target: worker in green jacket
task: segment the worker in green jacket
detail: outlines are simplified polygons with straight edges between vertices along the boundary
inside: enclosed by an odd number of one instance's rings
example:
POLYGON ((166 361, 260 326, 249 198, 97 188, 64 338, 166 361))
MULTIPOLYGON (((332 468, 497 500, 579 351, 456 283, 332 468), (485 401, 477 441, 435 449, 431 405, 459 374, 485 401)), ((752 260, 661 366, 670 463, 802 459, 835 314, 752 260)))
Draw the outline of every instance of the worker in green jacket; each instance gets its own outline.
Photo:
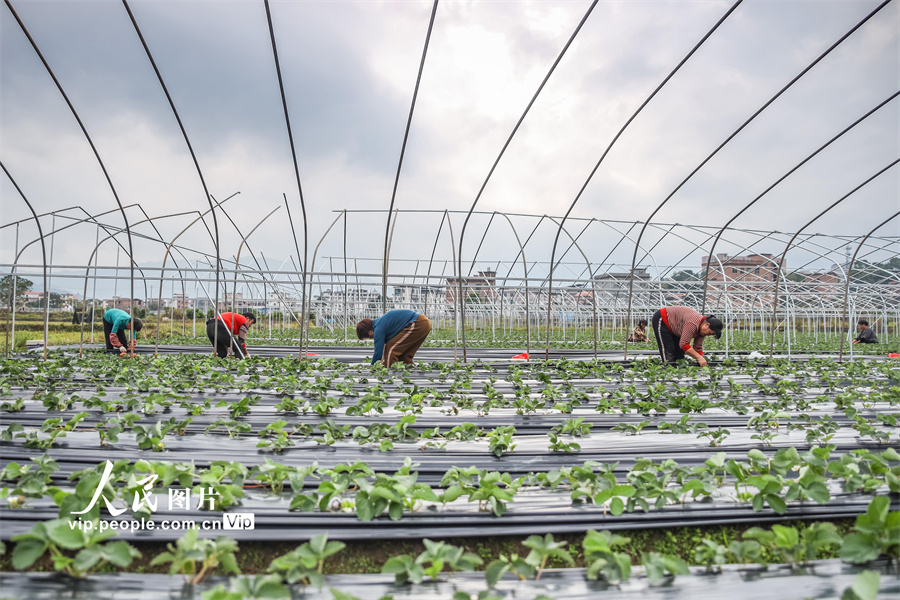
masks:
POLYGON ((106 352, 118 352, 124 356, 126 350, 134 350, 136 343, 134 339, 129 343, 127 332, 132 328, 136 335, 142 328, 142 321, 136 317, 132 318, 127 312, 119 309, 108 309, 103 316, 104 333, 106 342, 106 352))

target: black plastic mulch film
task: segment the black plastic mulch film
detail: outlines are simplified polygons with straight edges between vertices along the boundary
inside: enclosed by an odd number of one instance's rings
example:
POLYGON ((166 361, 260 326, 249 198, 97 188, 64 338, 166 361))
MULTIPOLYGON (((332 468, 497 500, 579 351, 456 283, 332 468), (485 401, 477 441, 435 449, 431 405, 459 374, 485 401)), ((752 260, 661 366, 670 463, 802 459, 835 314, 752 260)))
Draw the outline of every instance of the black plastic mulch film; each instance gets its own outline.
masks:
MULTIPOLYGON (((700 465, 714 453, 725 452, 726 459, 745 460, 748 450, 756 448, 771 456, 779 448, 793 446, 801 452, 809 448, 803 432, 782 432, 767 446, 752 438, 747 422, 755 413, 741 415, 713 408, 692 416, 695 421, 729 429, 731 434, 718 449, 694 435, 661 434, 655 430, 660 423, 677 421, 683 414, 649 415, 595 412, 594 407, 602 391, 612 392, 630 384, 643 394, 648 386, 638 377, 624 380, 565 378, 587 392, 587 400, 569 413, 518 415, 511 408, 495 409, 482 417, 471 411, 450 415, 426 404, 413 427, 418 431, 438 427, 443 431, 468 421, 487 431, 505 425, 515 425, 517 449, 498 458, 488 451, 488 441, 449 442, 444 450, 423 449, 424 440, 394 444, 394 450, 382 453, 371 445, 361 446, 355 441, 337 441, 332 447, 301 438, 281 455, 257 450, 258 431, 276 419, 315 426, 328 420, 350 426, 397 423, 402 415, 394 408, 408 385, 395 380, 383 386, 390 396, 383 414, 353 417, 342 413, 356 401, 352 397, 325 418, 314 414, 282 415, 273 408, 283 395, 266 390, 264 380, 258 389, 217 393, 188 392, 191 403, 215 398, 208 413, 194 417, 185 436, 167 436, 165 453, 138 449, 132 433, 121 433, 119 443, 99 447, 96 431, 73 431, 48 450, 26 449, 19 443, 3 442, 0 469, 12 460, 24 464, 46 452, 60 464, 53 484, 72 487, 66 478, 75 471, 96 466, 106 460, 192 462, 200 469, 214 460, 235 460, 249 466, 261 464, 268 458, 288 466, 306 466, 315 461, 321 468, 363 460, 376 472, 394 474, 410 456, 420 481, 436 488, 445 472, 456 465, 510 473, 513 477, 579 465, 589 460, 619 464, 614 472, 620 476, 634 466, 637 456, 659 461, 672 458, 685 467, 700 465), (261 398, 239 421, 250 424, 253 432, 232 438, 221 434, 202 434, 207 425, 228 414, 228 407, 215 407, 219 401, 234 402, 254 393, 261 398), (572 454, 549 452, 547 434, 553 427, 578 416, 593 424, 590 434, 576 439, 582 451, 572 454), (621 423, 637 423, 651 421, 640 435, 626 436, 611 429, 621 423)), ((824 506, 810 501, 790 505, 784 516, 767 509, 755 513, 749 504, 720 499, 614 516, 593 505, 573 505, 567 493, 528 488, 519 492, 502 517, 477 512, 472 505, 462 510, 424 508, 393 522, 385 516, 363 523, 353 512, 289 512, 289 495, 278 498, 248 490, 241 504, 228 510, 235 512, 250 511, 256 513, 256 530, 228 532, 238 540, 303 540, 327 531, 334 539, 417 538, 432 536, 439 529, 442 536, 517 535, 551 532, 577 532, 592 528, 619 529, 851 517, 863 512, 871 497, 863 494, 844 494, 832 485, 832 500, 824 506)), ((555 371, 540 363, 502 362, 471 372, 471 388, 462 392, 484 401, 481 386, 492 379, 497 392, 512 394, 512 384, 504 379, 513 367, 529 376, 555 371)), ((0 508, 3 525, 0 540, 29 530, 35 522, 56 517, 56 506, 45 497, 22 509, 0 508)), ((49 415, 69 420, 79 409, 49 413, 40 402, 29 399, 35 389, 23 390, 13 387, 7 401, 19 396, 26 398, 24 411, 0 414, 2 429, 12 422, 37 429, 49 415)), ((816 415, 828 414, 839 428, 832 440, 838 447, 832 458, 861 447, 879 451, 886 446, 861 440, 845 427, 852 421, 840 410, 817 411, 816 415)), ((436 372, 412 371, 404 375, 412 385, 447 390, 453 378, 441 381, 436 372)), ((176 404, 154 414, 143 415, 139 422, 144 425, 171 418, 184 419, 188 413, 176 404)), ((166 541, 181 537, 182 531, 122 533, 121 538, 166 541)), ((899 414, 896 407, 858 405, 859 415, 874 420, 876 413, 899 414)), ((91 409, 78 428, 89 429, 112 415, 91 409)), ((560 385, 564 380, 558 372, 547 379, 526 379, 536 394, 542 385, 560 385)), ((177 515, 183 519, 221 518, 221 513, 194 511, 177 515)), ((106 401, 121 400, 125 389, 106 387, 106 401)), ((734 374, 750 395, 754 385, 747 374, 734 374)), ((308 380, 332 372, 333 368, 301 374, 308 380)), ((485 359, 509 353, 507 349, 481 352, 485 359)), ((692 385, 695 380, 667 381, 673 388, 692 385)), ((812 392, 795 394, 812 401, 819 390, 812 384, 812 392)), ((342 349, 333 351, 338 356, 362 354, 342 349)), ((347 370, 346 375, 366 376, 366 372, 347 370)), ((354 390, 365 394, 365 384, 356 384, 354 390)), ((896 382, 884 379, 876 383, 887 387, 896 382)), ((773 384, 775 379, 760 379, 760 383, 773 384)), ((319 482, 308 477, 307 488, 319 482)), ((801 411, 787 411, 795 418, 801 411)))
MULTIPOLYGON (((542 594, 549 598, 572 600, 629 600, 633 599, 662 600, 676 598, 690 600, 810 599, 815 600, 838 599, 862 569, 842 564, 836 560, 824 560, 798 570, 772 566, 767 569, 726 566, 720 574, 708 575, 700 568, 692 568, 692 576, 680 576, 673 581, 650 585, 645 577, 634 573, 631 579, 617 586, 609 586, 602 582, 585 580, 583 569, 546 570, 539 581, 518 581, 509 575, 494 587, 495 594, 506 600, 533 600, 542 594)), ((214 578, 209 582, 197 586, 184 585, 180 577, 169 577, 165 575, 103 574, 81 580, 46 574, 20 574, 0 573, 0 589, 3 595, 21 600, 150 600, 199 600, 203 592, 225 582, 225 578, 214 578)), ((391 575, 328 575, 322 589, 292 586, 293 597, 308 600, 333 600, 331 587, 363 600, 378 600, 387 594, 398 600, 448 600, 461 591, 473 598, 487 587, 482 573, 443 574, 440 581, 396 587, 391 575)), ((879 599, 900 597, 900 577, 885 564, 874 564, 866 568, 880 572, 879 599)))

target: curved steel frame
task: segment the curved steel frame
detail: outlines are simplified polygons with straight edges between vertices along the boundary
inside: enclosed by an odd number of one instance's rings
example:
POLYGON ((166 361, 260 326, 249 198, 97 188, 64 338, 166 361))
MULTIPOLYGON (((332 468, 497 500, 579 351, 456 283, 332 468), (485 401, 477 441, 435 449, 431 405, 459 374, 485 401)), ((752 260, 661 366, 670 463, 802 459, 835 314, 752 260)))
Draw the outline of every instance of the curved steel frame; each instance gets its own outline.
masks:
MULTIPOLYGON (((685 260, 704 248, 712 240, 702 279, 701 311, 706 307, 710 281, 710 264, 714 258, 722 271, 724 280, 720 282, 725 295, 719 294, 717 302, 723 302, 727 322, 735 314, 750 311, 751 320, 759 306, 760 322, 764 323, 763 304, 769 301, 759 294, 749 303, 731 295, 752 292, 753 286, 733 277, 730 280, 721 261, 714 253, 721 240, 756 255, 755 248, 764 241, 780 241, 782 234, 733 229, 730 226, 759 200, 857 125, 900 96, 900 90, 890 96, 834 136, 780 177, 760 194, 746 204, 723 225, 714 228, 652 222, 662 207, 702 168, 725 146, 785 92, 859 29, 891 1, 885 0, 859 21, 760 107, 694 168, 643 222, 572 218, 571 213, 614 145, 648 104, 738 7, 743 0, 737 0, 658 85, 614 135, 568 208, 560 218, 548 215, 516 215, 498 211, 477 214, 491 215, 471 260, 468 272, 470 276, 479 260, 485 265, 485 260, 479 257, 496 216, 501 215, 509 224, 519 248, 503 280, 503 290, 506 290, 510 281, 524 282, 526 355, 531 349, 531 311, 529 288, 546 265, 546 275, 535 289, 542 304, 546 293, 546 331, 545 357, 549 357, 553 320, 554 301, 560 310, 566 310, 565 302, 554 300, 554 279, 574 282, 585 290, 588 283, 591 285, 594 356, 597 356, 599 313, 598 313, 597 277, 619 266, 608 261, 625 241, 634 243, 628 279, 627 308, 624 321, 630 325, 635 304, 635 268, 649 257, 653 262, 657 276, 649 285, 658 286, 658 293, 663 296, 663 281, 667 287, 671 282, 664 279, 681 261, 667 268, 658 265, 654 252, 664 240, 673 238, 686 242, 692 248, 681 260, 685 260), (596 221, 621 236, 604 259, 593 264, 580 241, 596 221), (556 226, 548 262, 526 261, 525 249, 545 219, 556 226), (528 216, 539 220, 524 242, 510 216, 528 216), (582 256, 587 268, 575 267, 563 261, 574 247, 582 256), (757 238, 738 242, 725 237, 726 231, 757 234, 757 238), (652 245, 642 244, 644 235, 652 228, 662 234, 652 245), (566 226, 568 221, 585 221, 586 225, 575 236, 566 226), (559 239, 564 231, 571 243, 558 255, 559 239), (510 277, 521 256, 522 279, 510 277), (573 279, 559 277, 558 270, 570 269, 573 279), (637 237, 631 233, 640 224, 637 237), (698 242, 691 238, 706 237, 698 242), (639 250, 644 255, 638 260, 639 250)), ((84 296, 86 298, 91 269, 94 269, 95 288, 100 267, 98 249, 111 237, 128 254, 131 292, 129 302, 133 302, 136 273, 138 271, 146 289, 148 276, 134 258, 133 238, 146 239, 167 245, 160 270, 157 303, 161 307, 167 259, 174 250, 187 260, 182 250, 196 251, 177 247, 175 243, 183 233, 198 221, 203 222, 215 246, 215 263, 210 265, 215 272, 215 301, 213 303, 218 314, 220 285, 227 295, 227 276, 220 250, 217 208, 230 220, 241 239, 233 263, 232 308, 236 303, 239 270, 243 274, 243 283, 249 289, 263 284, 263 297, 269 285, 300 326, 300 358, 309 355, 310 314, 307 307, 317 298, 313 296, 320 246, 339 220, 344 217, 343 273, 334 273, 329 256, 328 277, 344 276, 344 337, 346 339, 348 259, 346 251, 348 212, 360 212, 342 210, 321 237, 312 254, 312 262, 308 262, 309 229, 300 171, 270 9, 268 0, 263 1, 303 220, 304 248, 302 258, 287 196, 283 194, 299 265, 293 264, 293 271, 270 270, 267 264, 264 269, 249 246, 249 238, 265 220, 281 207, 276 207, 245 236, 220 202, 210 195, 198 160, 172 98, 127 0, 121 1, 176 119, 204 191, 209 209, 200 214, 198 211, 150 217, 139 204, 123 205, 95 145, 58 79, 14 9, 11 0, 3 0, 46 69, 87 140, 111 190, 124 223, 124 229, 109 225, 99 219, 116 209, 91 215, 81 209, 87 217, 59 228, 55 224, 56 215, 81 207, 75 207, 39 214, 34 209, 4 166, 2 167, 18 192, 24 198, 33 217, 0 226, 1 229, 16 224, 16 252, 12 265, 13 288, 10 306, 15 307, 15 276, 20 272, 19 259, 27 248, 39 241, 42 247, 44 290, 49 295, 51 269, 64 269, 54 263, 53 247, 55 235, 78 224, 91 223, 97 226, 97 243, 87 263, 84 276, 84 296), (193 213, 200 215, 196 218, 167 244, 154 221, 193 213), (278 286, 294 285, 291 281, 285 282, 279 276, 300 277, 300 319, 286 300, 278 286), (20 249, 18 239, 18 224, 34 220, 39 230, 39 237, 28 242, 20 249), (243 268, 240 258, 245 244, 257 268, 243 268), (126 209, 137 206, 145 218, 130 224, 126 209), (55 222, 50 232, 44 233, 40 222, 41 217, 51 215, 55 222), (149 223, 157 237, 133 231, 138 224, 149 223), (124 231, 128 238, 127 250, 116 237, 124 231), (204 216, 212 213, 214 231, 210 231, 204 216), (46 241, 50 239, 50 251, 47 255, 46 241), (108 236, 100 238, 101 227, 108 236)), ((415 275, 391 273, 391 252, 394 232, 400 212, 441 212, 441 218, 424 278, 426 285, 425 306, 428 309, 430 283, 434 277, 443 278, 443 275, 432 275, 435 257, 446 220, 451 241, 452 273, 455 279, 455 302, 452 303, 455 350, 456 336, 461 336, 462 360, 466 361, 466 311, 468 311, 464 296, 463 242, 471 218, 500 161, 538 98, 597 4, 597 0, 592 1, 525 108, 491 166, 468 211, 402 211, 394 208, 402 168, 431 36, 435 22, 438 0, 434 0, 423 47, 386 218, 384 255, 381 257, 381 309, 387 310, 389 275, 405 281, 411 276, 414 284, 419 275, 419 259, 416 260, 415 275), (465 214, 458 239, 454 236, 451 213, 465 214)), ((859 236, 822 236, 818 234, 802 234, 812 223, 856 191, 892 167, 900 160, 896 160, 821 212, 791 236, 777 262, 775 273, 769 355, 773 355, 774 337, 778 325, 779 296, 783 287, 786 329, 795 330, 797 317, 817 303, 822 314, 828 311, 823 299, 781 277, 786 255, 791 249, 802 248, 815 256, 807 265, 820 258, 826 258, 839 251, 829 245, 828 239, 841 241, 842 244, 857 244, 853 257, 845 270, 839 263, 837 267, 842 272, 844 284, 841 324, 846 320, 848 308, 865 311, 869 307, 880 306, 883 312, 889 309, 891 295, 875 285, 868 288, 871 298, 850 296, 851 268, 875 231, 897 216, 896 213, 860 239, 859 236)), ((499 308, 501 324, 506 300, 502 295, 498 304, 495 297, 492 306, 478 309, 474 326, 477 328, 490 309, 491 328, 494 329, 494 312, 499 308)), ((604 319, 611 313, 615 337, 618 321, 622 318, 617 289, 610 305, 604 306, 604 319)), ((172 260, 182 281, 182 294, 186 296, 187 270, 180 267, 173 254, 172 260)), ((49 326, 49 300, 45 302, 44 345, 46 350, 49 326)), ((321 290, 325 282, 326 272, 318 270, 318 281, 321 290)), ((514 292, 512 305, 520 311, 518 291, 514 292)), ((579 308, 579 322, 587 322, 587 312, 579 308)), ((788 354, 791 352, 792 334, 786 333, 788 354)), ((866 256, 885 248, 878 248, 878 244, 869 245, 872 249, 866 256)), ((360 280, 356 259, 353 260, 358 286, 360 280)), ((687 291, 697 284, 691 282, 680 287, 687 291)), ((194 276, 199 286, 198 267, 194 267, 194 276)), ((567 338, 565 321, 562 321, 563 338, 567 338)), ((883 238, 886 244, 896 244, 896 240, 883 238)), ((12 331, 15 332, 15 314, 12 314, 12 331)), ((623 348, 626 359, 628 355, 628 341, 623 348)), ((497 272, 505 261, 497 261, 497 272)), ((84 338, 84 322, 81 329, 82 344, 84 338)), ((729 351, 729 339, 726 337, 726 353, 729 351)), ((843 337, 841 343, 840 358, 843 357, 843 337)), ((395 262, 400 263, 406 259, 396 257, 395 262)), ((160 328, 157 328, 157 345, 159 341, 160 328)), ((293 255, 287 258, 294 263, 293 255)))

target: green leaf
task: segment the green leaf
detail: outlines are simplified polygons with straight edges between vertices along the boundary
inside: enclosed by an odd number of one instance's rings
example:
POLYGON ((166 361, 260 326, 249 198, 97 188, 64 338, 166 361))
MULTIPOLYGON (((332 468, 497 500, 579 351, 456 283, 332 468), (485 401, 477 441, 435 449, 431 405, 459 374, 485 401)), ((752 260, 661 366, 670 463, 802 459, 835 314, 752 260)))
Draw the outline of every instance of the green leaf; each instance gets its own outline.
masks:
POLYGON ((485 578, 488 586, 493 587, 509 569, 509 564, 500 560, 494 560, 485 568, 485 578))
POLYGON ((237 575, 240 574, 240 570, 237 564, 236 559, 233 553, 226 553, 220 557, 220 566, 223 571, 237 575))
POLYGON ((388 559, 382 568, 381 573, 395 573, 395 583, 399 585, 409 581, 413 583, 421 583, 424 577, 424 571, 421 565, 416 563, 415 559, 408 555, 400 555, 388 559))
POLYGON ((779 514, 783 514, 786 512, 787 508, 785 501, 781 497, 774 494, 766 494, 765 500, 774 511, 779 514))
POLYGON ((631 485, 615 485, 611 491, 613 496, 617 496, 630 497, 634 496, 636 489, 631 485))
POLYGON ((448 487, 441 496, 441 501, 444 503, 448 503, 453 501, 457 499, 466 493, 464 489, 461 485, 453 485, 448 487))
POLYGON ((880 555, 881 547, 870 535, 859 533, 851 533, 844 538, 840 553, 841 559, 847 562, 858 564, 866 563, 875 559, 880 555))
POLYGON ((355 506, 358 518, 362 521, 371 521, 374 517, 374 506, 369 497, 368 493, 364 491, 361 491, 357 493, 355 501, 355 506))
POLYGON ((726 452, 719 452, 705 461, 706 466, 722 468, 725 464, 726 452))
POLYGON ((664 555, 663 557, 666 568, 672 575, 688 575, 690 572, 688 565, 683 559, 673 556, 664 555))
POLYGON ((391 557, 386 561, 381 570, 382 573, 390 574, 391 573, 401 573, 406 571, 409 566, 415 562, 412 557, 408 555, 400 555, 391 557))
POLYGON ((827 504, 830 500, 830 493, 827 487, 821 482, 816 481, 809 484, 806 489, 806 492, 810 498, 819 504, 827 504))
POLYGON ((764 507, 765 500, 762 494, 758 494, 752 497, 752 506, 754 511, 757 512, 761 511, 764 507))
POLYGON ((73 563, 73 568, 78 571, 86 572, 96 565, 103 557, 102 547, 98 546, 85 548, 78 552, 73 563))
POLYGON ((316 499, 301 493, 297 493, 292 499, 290 505, 289 510, 299 510, 305 512, 309 512, 314 511, 317 503, 316 499))
POLYGON ((886 496, 876 496, 870 503, 865 514, 859 516, 856 522, 855 529, 867 533, 878 533, 883 529, 888 517, 890 505, 890 499, 886 496))
POLYGON ((125 541, 121 540, 106 543, 102 547, 102 554, 104 559, 108 562, 120 567, 126 567, 130 565, 133 559, 141 555, 138 551, 125 541))
POLYGON ((319 534, 311 538, 309 542, 310 547, 314 553, 318 556, 322 554, 325 548, 327 541, 327 534, 319 534))
POLYGON ((772 526, 772 530, 775 535, 775 546, 782 548, 792 548, 799 543, 799 536, 798 531, 794 528, 776 524, 772 526))
POLYGON ((28 569, 36 560, 42 556, 48 547, 48 545, 45 541, 35 538, 26 538, 16 543, 12 553, 12 563, 14 568, 18 570, 28 569))
POLYGON ((623 500, 619 497, 614 497, 610 503, 610 512, 616 516, 620 515, 624 512, 625 504, 623 500))
POLYGON ((385 500, 391 501, 396 499, 397 495, 393 490, 385 487, 379 486, 374 486, 369 492, 370 497, 375 497, 382 498, 385 500))
POLYGON ((70 523, 63 520, 48 528, 48 534, 51 540, 57 545, 67 549, 81 549, 84 545, 84 533, 80 527, 70 527, 70 523))
POLYGON ((763 452, 758 449, 753 449, 748 452, 748 457, 759 461, 766 462, 767 460, 766 456, 763 452))
POLYGON ((874 571, 866 570, 858 574, 854 579, 851 588, 859 600, 876 600, 880 585, 880 574, 874 571))

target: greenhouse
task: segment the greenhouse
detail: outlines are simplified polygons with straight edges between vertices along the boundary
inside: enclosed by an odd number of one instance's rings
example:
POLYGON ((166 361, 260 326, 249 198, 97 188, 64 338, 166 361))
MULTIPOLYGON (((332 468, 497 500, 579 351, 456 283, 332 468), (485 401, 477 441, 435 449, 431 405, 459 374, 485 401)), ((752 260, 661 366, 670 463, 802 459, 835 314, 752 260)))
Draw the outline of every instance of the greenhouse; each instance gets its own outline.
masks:
POLYGON ((240 600, 244 598, 522 600, 757 597, 867 599, 900 597, 900 29, 895 2, 437 2, 41 2, 7 0, 0 20, 2 215, 0 226, 0 598, 240 600))

